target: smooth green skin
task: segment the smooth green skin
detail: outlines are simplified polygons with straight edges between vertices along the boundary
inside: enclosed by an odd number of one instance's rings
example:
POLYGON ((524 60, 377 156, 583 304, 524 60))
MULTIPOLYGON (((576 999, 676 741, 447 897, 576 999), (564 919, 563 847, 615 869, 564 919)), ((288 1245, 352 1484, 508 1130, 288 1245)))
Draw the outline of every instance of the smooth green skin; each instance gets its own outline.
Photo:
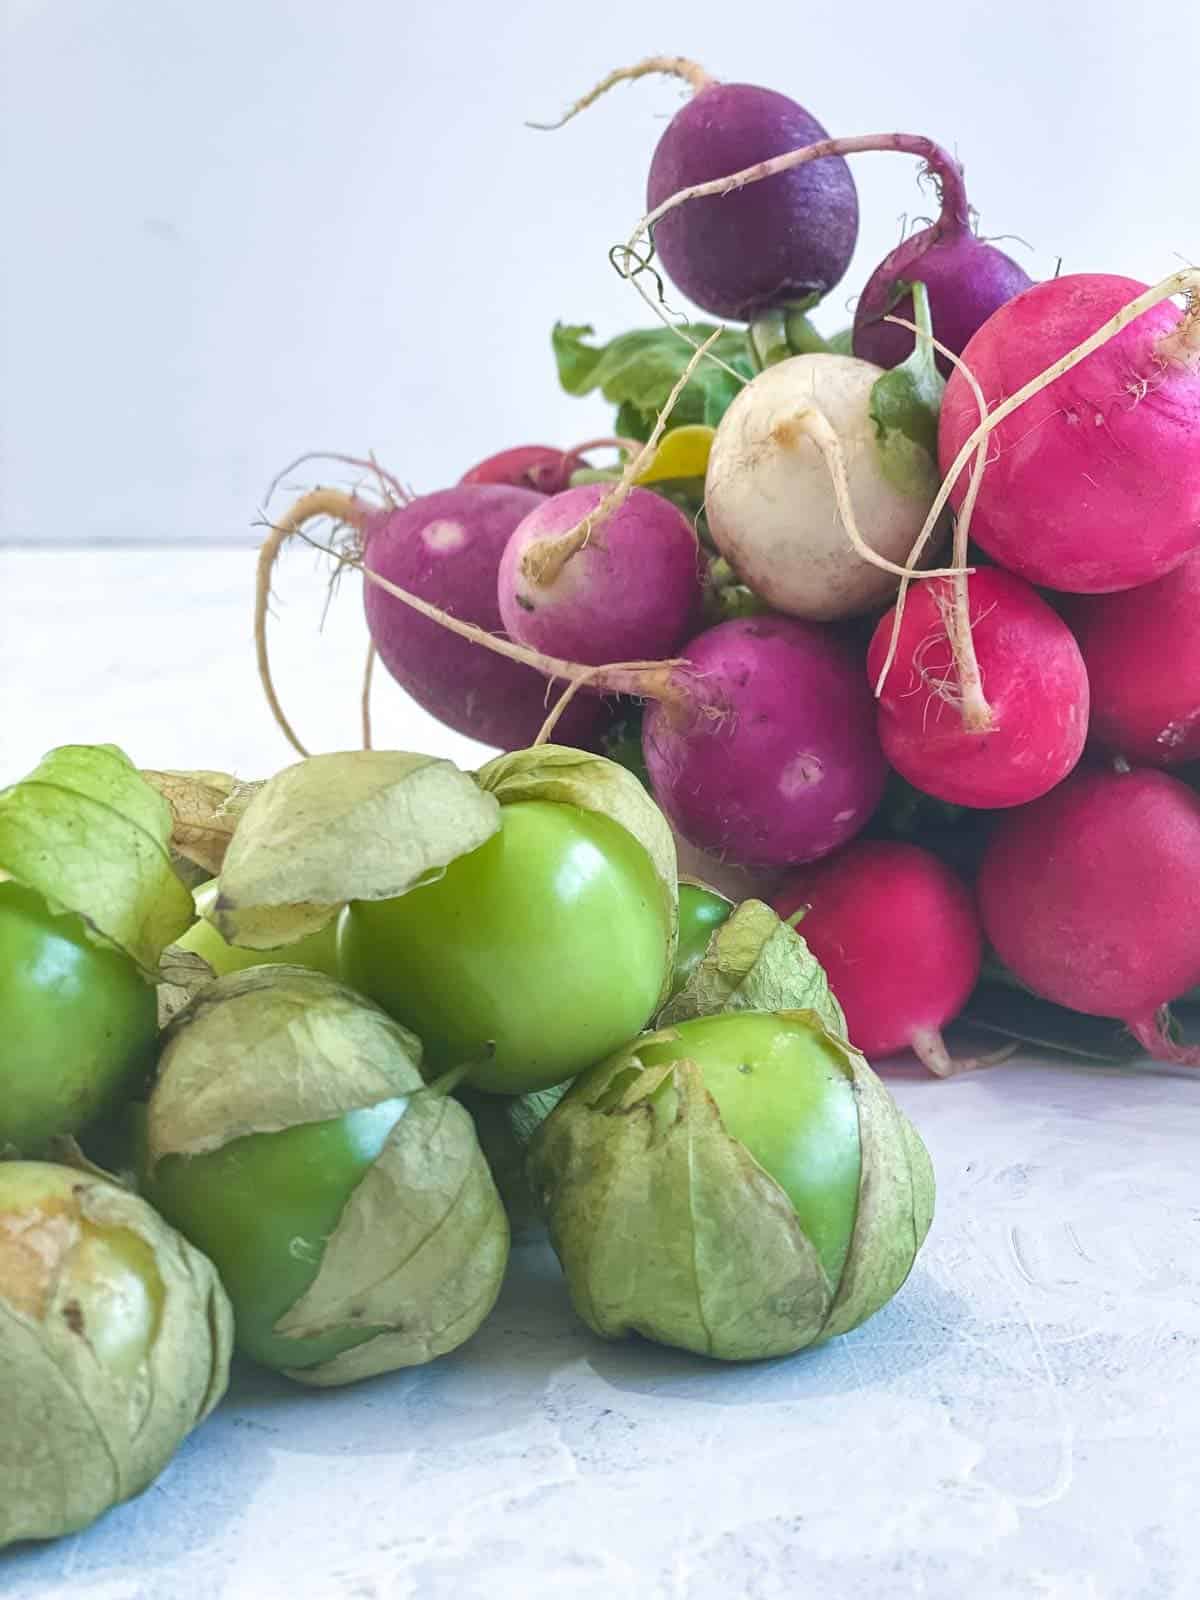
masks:
POLYGON ((334 978, 338 977, 336 918, 323 929, 288 946, 273 950, 253 950, 229 944, 211 923, 203 919, 217 898, 218 885, 216 880, 210 880, 192 891, 199 920, 177 940, 178 947, 200 956, 220 976, 258 966, 283 962, 316 970, 334 978))
POLYGON ((7 1144, 33 1154, 55 1135, 72 1134, 133 1091, 151 1061, 157 1029, 156 992, 123 953, 91 943, 78 916, 53 917, 41 896, 12 881, 0 882, 0 1150, 7 1144))
POLYGON ((274 1326, 305 1292, 317 1275, 327 1237, 334 1231, 345 1204, 381 1152, 392 1128, 404 1113, 409 1099, 400 1096, 328 1121, 242 1137, 204 1155, 162 1157, 152 1172, 142 1171, 142 1192, 167 1220, 214 1263, 233 1307, 237 1346, 242 1353, 276 1371, 314 1366, 371 1338, 378 1330, 360 1325, 306 1340, 275 1335, 274 1326))
MULTIPOLYGON (((7 1224, 16 1224, 17 1238, 31 1238, 41 1225, 53 1230, 57 1218, 66 1222, 74 1234, 45 1233, 47 1247, 52 1241, 64 1250, 56 1260, 44 1259, 37 1250, 32 1257, 51 1276, 66 1275, 93 1353, 104 1370, 121 1377, 131 1377, 146 1359, 158 1332, 165 1290, 152 1250, 135 1232, 82 1220, 74 1194, 78 1173, 46 1162, 0 1163, 0 1298, 7 1293, 21 1303, 21 1289, 38 1286, 8 1280, 3 1242, 7 1224)), ((10 1270, 18 1266, 20 1255, 6 1259, 10 1270)))
POLYGON ((693 884, 681 883, 679 887, 679 934, 671 992, 672 997, 682 990, 707 949, 712 934, 729 918, 734 908, 733 902, 716 892, 693 884))
POLYGON ((467 1072, 466 1081, 489 1093, 518 1094, 556 1084, 577 1074, 638 1033, 658 1005, 666 969, 669 934, 661 890, 648 854, 620 824, 569 804, 525 800, 504 806, 500 831, 483 846, 451 864, 440 878, 395 900, 351 903, 338 929, 342 978, 422 1037, 431 1074, 494 1053, 467 1072))
POLYGON ((721 1014, 689 1021, 672 1030, 673 1038, 633 1049, 646 1067, 687 1058, 699 1065, 727 1132, 745 1146, 789 1198, 833 1285, 840 1281, 856 1219, 861 1166, 858 1114, 852 1086, 837 1047, 816 1029, 799 1021, 764 1013, 721 1014))

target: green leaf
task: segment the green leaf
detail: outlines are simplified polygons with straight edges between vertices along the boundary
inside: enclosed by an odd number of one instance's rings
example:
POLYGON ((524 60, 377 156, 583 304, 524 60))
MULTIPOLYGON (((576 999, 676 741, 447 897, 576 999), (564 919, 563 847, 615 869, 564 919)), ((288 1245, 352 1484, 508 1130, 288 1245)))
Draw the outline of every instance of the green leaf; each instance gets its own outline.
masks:
POLYGON ((481 789, 504 805, 515 801, 540 800, 566 804, 603 815, 626 829, 647 850, 658 879, 670 937, 662 999, 670 989, 678 931, 678 871, 675 841, 664 815, 637 777, 618 762, 571 748, 549 744, 496 757, 475 774, 481 789))
MULTIPOLYGON (((915 340, 914 350, 904 363, 882 374, 872 388, 870 412, 876 431, 876 444, 886 476, 905 492, 932 500, 938 486, 937 455, 938 420, 945 382, 936 366, 934 350, 928 337, 915 340)), ((932 329, 927 294, 923 283, 901 285, 901 292, 912 290, 915 322, 927 335, 932 329)))
POLYGON ((194 921, 191 894, 172 868, 168 845, 172 824, 171 808, 118 748, 108 745, 60 747, 51 751, 27 778, 0 792, 0 877, 12 878, 41 895, 54 915, 77 914, 95 942, 122 950, 153 980, 161 952, 194 921))
POLYGON ((800 935, 780 919, 771 907, 756 899, 745 899, 711 937, 708 948, 682 990, 663 1008, 656 1022, 659 1028, 723 1011, 812 1011, 826 1030, 841 1040, 846 1038, 846 1021, 821 966, 800 935))
MULTIPOLYGON (((645 440, 651 433, 662 408, 695 352, 692 344, 667 327, 631 331, 599 346, 588 342, 595 332, 592 326, 557 323, 551 334, 560 384, 569 393, 580 397, 599 388, 605 399, 619 408, 615 425, 620 435, 645 440)), ((697 424, 715 427, 743 385, 715 361, 704 360, 692 375, 671 412, 669 427, 697 424)), ((754 376, 755 366, 745 332, 725 330, 712 348, 712 353, 748 380, 754 376)), ((693 323, 683 330, 698 345, 715 331, 712 324, 693 323)))
POLYGON ((346 901, 393 899, 487 841, 499 828, 499 805, 451 762, 424 755, 384 751, 358 751, 310 757, 276 775, 253 794, 226 852, 210 920, 227 941, 253 949, 277 949, 325 927, 346 901))

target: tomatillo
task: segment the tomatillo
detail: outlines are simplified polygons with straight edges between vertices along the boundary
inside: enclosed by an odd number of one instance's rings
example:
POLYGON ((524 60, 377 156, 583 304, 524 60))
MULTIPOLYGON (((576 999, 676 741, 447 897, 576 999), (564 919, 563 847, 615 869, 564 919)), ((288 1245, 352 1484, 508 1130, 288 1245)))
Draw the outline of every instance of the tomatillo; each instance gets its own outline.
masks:
POLYGON ((156 992, 127 955, 92 940, 78 914, 53 915, 41 895, 12 880, 0 882, 0 1097, 0 1150, 8 1144, 29 1155, 38 1152, 53 1136, 71 1134, 133 1092, 152 1061, 157 1022, 156 992))
POLYGON ((238 1346, 244 1353, 303 1382, 328 1386, 427 1361, 459 1345, 475 1331, 495 1301, 507 1260, 509 1235, 504 1211, 465 1108, 420 1074, 421 1042, 365 999, 323 974, 292 966, 260 966, 214 980, 169 1025, 147 1110, 141 1164, 144 1191, 165 1217, 213 1259, 233 1303, 238 1346))
POLYGON ((699 1018, 641 1037, 578 1079, 533 1137, 528 1168, 578 1313, 606 1338, 637 1332, 654 1340, 727 1360, 784 1355, 851 1329, 883 1305, 901 1286, 931 1223, 933 1174, 922 1142, 860 1054, 823 1027, 814 1012, 739 1012, 699 1018))
POLYGON ((220 976, 262 965, 283 963, 310 968, 333 977, 338 977, 336 918, 316 933, 274 950, 258 950, 229 943, 206 917, 216 900, 219 888, 217 880, 212 878, 192 891, 198 919, 176 942, 177 947, 198 955, 220 976))
POLYGON ((81 1529, 114 1505, 140 1492, 160 1473, 187 1434, 209 1414, 227 1387, 232 1334, 230 1307, 210 1263, 162 1221, 144 1201, 102 1177, 44 1162, 0 1162, 0 1400, 5 1448, 0 1453, 0 1547, 19 1539, 55 1537, 81 1529))
POLYGON ((717 892, 696 884, 681 882, 679 886, 679 928, 671 995, 676 995, 682 990, 707 950, 712 934, 727 921, 734 909, 733 902, 717 892))
POLYGON ((554 1085, 578 1073, 637 1033, 659 1005, 668 968, 672 933, 662 889, 648 852, 626 828, 602 814, 555 801, 520 800, 502 806, 500 830, 482 846, 453 861, 440 876, 396 899, 351 902, 338 928, 342 977, 422 1037, 433 1069, 439 1071, 494 1047, 489 1058, 469 1072, 467 1082, 492 1093, 517 1094, 554 1085))

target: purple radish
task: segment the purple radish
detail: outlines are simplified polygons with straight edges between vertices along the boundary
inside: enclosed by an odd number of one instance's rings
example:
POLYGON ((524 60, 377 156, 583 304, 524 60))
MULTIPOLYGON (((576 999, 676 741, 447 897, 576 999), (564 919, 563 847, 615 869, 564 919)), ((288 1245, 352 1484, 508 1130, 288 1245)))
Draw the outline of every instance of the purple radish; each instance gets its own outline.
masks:
MULTIPOLYGON (((909 330, 883 319, 892 314, 913 322, 912 295, 905 286, 917 280, 926 284, 934 336, 957 355, 997 308, 1032 285, 1032 280, 1019 264, 973 231, 961 170, 951 164, 938 172, 942 211, 935 222, 900 243, 874 271, 859 297, 855 312, 852 347, 855 355, 888 369, 904 361, 913 351, 914 337, 909 330)), ((949 377, 953 364, 939 352, 936 362, 944 375, 949 377)))
POLYGON ((536 650, 589 665, 670 656, 697 626, 702 595, 699 545, 690 521, 671 502, 647 489, 634 488, 605 516, 602 503, 613 494, 609 484, 594 484, 571 489, 543 501, 529 511, 509 538, 498 571, 499 614, 509 635, 536 650))
POLYGON ((1180 1047, 1166 1035, 1167 1002, 1200 983, 1200 896, 1195 892, 1200 863, 1200 798, 1186 785, 1158 771, 1139 770, 1127 773, 1093 772, 1075 775, 1045 797, 1002 818, 988 845, 977 884, 984 931, 1007 967, 1033 991, 1076 1012, 1121 1018, 1150 1055, 1185 1065, 1200 1065, 1200 1050, 1180 1047))
POLYGON ((763 616, 725 622, 697 636, 683 652, 685 697, 659 700, 647 707, 643 727, 643 752, 656 799, 678 832, 698 848, 745 866, 766 868, 808 862, 830 853, 866 825, 882 796, 887 769, 875 731, 874 705, 859 653, 835 628, 790 618, 763 616))
MULTIPOLYGON (((791 172, 721 200, 705 200, 667 218, 654 232, 655 251, 668 277, 692 302, 712 315, 746 322, 768 308, 821 297, 843 278, 857 241, 858 194, 845 160, 833 157, 805 171, 791 172)), ((615 84, 655 73, 671 74, 689 83, 694 95, 673 117, 656 146, 647 181, 647 203, 651 209, 683 187, 724 177, 759 162, 826 138, 826 131, 806 110, 785 95, 755 85, 718 83, 694 63, 678 57, 656 57, 613 72, 565 113, 564 122, 615 84)))

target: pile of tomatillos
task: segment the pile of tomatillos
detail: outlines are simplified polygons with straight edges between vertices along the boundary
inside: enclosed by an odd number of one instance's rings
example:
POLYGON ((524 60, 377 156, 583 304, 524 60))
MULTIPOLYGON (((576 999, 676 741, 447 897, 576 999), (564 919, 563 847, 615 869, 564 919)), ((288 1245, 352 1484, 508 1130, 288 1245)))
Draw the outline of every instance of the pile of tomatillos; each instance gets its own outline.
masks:
POLYGON ((1038 284, 974 231, 960 167, 924 135, 832 138, 792 100, 670 58, 610 76, 673 71, 691 91, 653 151, 643 220, 611 259, 642 297, 647 326, 600 344, 584 324, 554 328, 559 381, 617 407, 611 439, 502 450, 448 487, 415 498, 374 458, 354 492, 316 486, 274 524, 259 565, 258 666, 277 718, 303 759, 266 780, 139 770, 115 747, 61 747, 0 800, 0 1415, 0 1544, 77 1529, 147 1485, 225 1392, 232 1349, 305 1385, 345 1384, 437 1358, 467 1341, 493 1308, 515 1232, 545 1224, 579 1317, 604 1338, 630 1334, 730 1361, 789 1354, 854 1328, 897 1293, 929 1229, 934 1187, 925 1147, 867 1062, 909 1047, 941 1076, 958 1070, 941 1030, 956 1018, 1100 1059, 1195 1059, 1168 1008, 1200 984, 1200 806, 1188 764, 1200 755, 1200 317, 1190 268, 1152 289, 1126 278, 1075 272, 1038 284), (268 662, 264 615, 275 555, 319 517, 341 526, 339 559, 361 569, 371 645, 395 681, 445 724, 503 753, 472 774, 433 756, 370 750, 308 756, 285 717, 268 662), (920 158, 938 185, 940 216, 889 254, 858 293, 853 328, 826 339, 808 314, 843 279, 857 238, 857 196, 845 157, 875 150, 920 158), (678 321, 675 293, 720 323, 678 321))
POLYGON ((251 785, 218 773, 139 772, 115 746, 62 746, 0 795, 0 1009, 5 1025, 0 1127, 0 1545, 74 1531, 149 1484, 226 1391, 232 1350, 307 1385, 342 1385, 432 1360, 470 1339, 496 1303, 514 1234, 546 1224, 576 1310, 600 1336, 642 1336, 727 1361, 786 1355, 856 1327, 900 1289, 932 1221, 933 1177, 925 1146, 847 1034, 844 1015, 803 939, 766 904, 679 882, 673 833, 638 778, 607 757, 545 742, 466 773, 444 759, 384 750, 313 756, 251 785))

